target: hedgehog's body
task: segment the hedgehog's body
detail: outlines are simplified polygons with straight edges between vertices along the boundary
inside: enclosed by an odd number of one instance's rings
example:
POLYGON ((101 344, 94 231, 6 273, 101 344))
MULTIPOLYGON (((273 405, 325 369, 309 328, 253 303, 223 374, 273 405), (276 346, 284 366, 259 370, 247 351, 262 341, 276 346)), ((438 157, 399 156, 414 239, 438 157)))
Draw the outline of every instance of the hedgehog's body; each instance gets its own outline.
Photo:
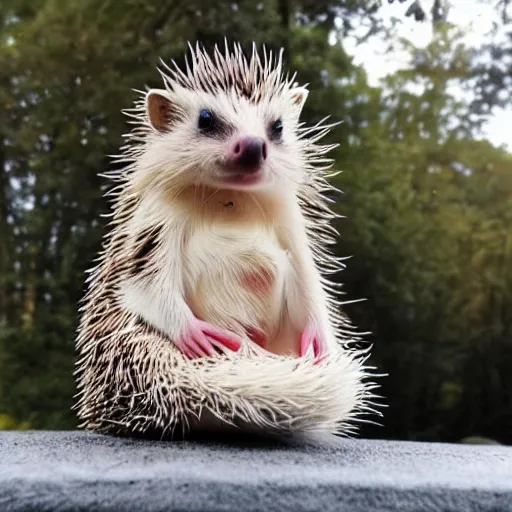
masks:
POLYGON ((293 268, 285 249, 280 244, 276 231, 271 223, 266 223, 262 215, 276 210, 269 201, 256 201, 251 195, 229 191, 220 193, 207 189, 201 191, 198 197, 190 206, 195 224, 184 252, 185 298, 196 317, 235 333, 242 339, 251 331, 265 334, 260 343, 273 352, 297 351, 298 346, 281 347, 286 341, 279 332, 286 322, 285 299, 285 284, 293 278, 293 268))
POLYGON ((327 185, 321 173, 322 156, 329 148, 315 143, 327 130, 323 127, 300 131, 297 118, 308 93, 282 77, 281 62, 261 61, 255 52, 248 63, 237 46, 232 54, 215 52, 215 62, 199 49, 194 55, 194 68, 164 76, 167 89, 150 91, 133 115, 140 126, 133 132, 134 143, 126 147, 122 159, 131 163, 121 174, 113 222, 100 262, 91 277, 77 340, 78 353, 79 415, 86 427, 106 432, 171 432, 177 427, 200 423, 209 415, 240 426, 259 427, 288 431, 323 428, 342 433, 348 429, 347 421, 367 405, 369 386, 363 382, 362 360, 342 346, 344 321, 336 312, 338 306, 320 274, 340 267, 322 245, 328 241, 328 221, 332 216, 320 194, 327 185))

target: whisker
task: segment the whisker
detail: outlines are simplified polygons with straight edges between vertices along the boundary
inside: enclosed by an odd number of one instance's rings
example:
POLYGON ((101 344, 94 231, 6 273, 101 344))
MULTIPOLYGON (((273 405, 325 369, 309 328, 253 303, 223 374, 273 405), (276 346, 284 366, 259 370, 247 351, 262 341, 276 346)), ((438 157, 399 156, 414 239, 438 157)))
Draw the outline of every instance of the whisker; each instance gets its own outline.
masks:
POLYGON ((265 221, 267 221, 267 215, 263 207, 258 200, 254 194, 249 194, 249 195, 259 209, 265 221))
POLYGON ((215 189, 214 191, 209 197, 204 200, 203 204, 210 200, 215 194, 219 192, 219 189, 215 189))

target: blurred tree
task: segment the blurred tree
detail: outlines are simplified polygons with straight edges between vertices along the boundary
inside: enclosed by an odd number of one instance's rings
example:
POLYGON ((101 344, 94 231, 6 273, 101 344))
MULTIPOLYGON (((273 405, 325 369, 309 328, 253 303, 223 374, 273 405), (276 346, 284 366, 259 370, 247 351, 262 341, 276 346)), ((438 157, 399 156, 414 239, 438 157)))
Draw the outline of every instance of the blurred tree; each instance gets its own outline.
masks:
MULTIPOLYGON (((496 4, 500 18, 500 22, 494 22, 487 35, 485 44, 474 50, 472 69, 473 80, 468 83, 468 89, 474 96, 471 107, 473 111, 482 116, 492 116, 495 107, 508 107, 512 98, 512 7, 510 0, 499 0, 496 4)), ((479 0, 480 3, 486 0, 479 0)))
POLYGON ((469 55, 452 29, 445 27, 424 51, 404 42, 411 55, 411 66, 389 78, 386 89, 380 96, 378 113, 350 133, 353 143, 339 150, 338 161, 345 171, 338 182, 346 192, 338 207, 350 218, 339 225, 343 236, 338 252, 355 254, 344 277, 349 298, 364 297, 369 301, 349 309, 357 324, 373 330, 375 343, 374 356, 380 370, 390 373, 383 381, 383 392, 391 406, 385 415, 386 435, 399 438, 455 440, 475 432, 509 442, 512 425, 509 403, 512 397, 512 382, 508 355, 512 349, 510 333, 503 315, 509 314, 511 282, 507 269, 512 262, 508 239, 512 218, 510 212, 512 157, 508 154, 472 137, 481 121, 472 114, 467 104, 453 96, 452 83, 468 79, 469 55))

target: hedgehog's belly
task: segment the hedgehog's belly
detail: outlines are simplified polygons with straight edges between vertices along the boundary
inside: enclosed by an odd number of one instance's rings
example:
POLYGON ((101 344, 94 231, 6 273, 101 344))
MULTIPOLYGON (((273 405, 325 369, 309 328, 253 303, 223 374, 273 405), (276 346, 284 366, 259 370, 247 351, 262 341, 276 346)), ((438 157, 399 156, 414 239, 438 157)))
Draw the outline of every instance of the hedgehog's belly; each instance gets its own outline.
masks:
POLYGON ((274 236, 263 230, 257 230, 242 232, 224 227, 208 232, 197 233, 192 236, 186 249, 186 292, 187 302, 197 317, 241 335, 255 329, 263 331, 268 340, 276 335, 280 327, 284 305, 284 288, 285 282, 291 271, 291 264, 286 252, 281 248, 274 236))

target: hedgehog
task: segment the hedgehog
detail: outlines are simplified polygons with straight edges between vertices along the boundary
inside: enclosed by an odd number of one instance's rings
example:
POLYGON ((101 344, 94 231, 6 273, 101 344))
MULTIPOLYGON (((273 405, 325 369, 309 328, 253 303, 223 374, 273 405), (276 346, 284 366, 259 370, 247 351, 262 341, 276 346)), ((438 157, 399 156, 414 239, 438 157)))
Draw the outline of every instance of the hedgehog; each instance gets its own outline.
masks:
POLYGON ((352 435, 365 414, 375 413, 368 361, 370 348, 358 343, 360 336, 342 311, 341 293, 330 277, 345 266, 329 248, 336 240, 329 194, 337 190, 329 181, 333 161, 327 155, 336 145, 319 143, 334 125, 325 119, 309 127, 299 120, 309 90, 284 70, 283 51, 258 50, 254 43, 251 55, 244 53, 241 43, 226 44, 223 52, 217 45, 210 54, 202 44, 189 45, 190 54, 182 68, 173 60, 158 67, 164 87, 139 91, 132 109, 124 111, 133 126, 119 155, 112 156, 116 168, 100 175, 110 180, 111 218, 95 268, 88 272, 76 338, 76 411, 82 428, 106 434, 168 438, 194 433, 229 430, 282 435, 318 431, 352 435))

